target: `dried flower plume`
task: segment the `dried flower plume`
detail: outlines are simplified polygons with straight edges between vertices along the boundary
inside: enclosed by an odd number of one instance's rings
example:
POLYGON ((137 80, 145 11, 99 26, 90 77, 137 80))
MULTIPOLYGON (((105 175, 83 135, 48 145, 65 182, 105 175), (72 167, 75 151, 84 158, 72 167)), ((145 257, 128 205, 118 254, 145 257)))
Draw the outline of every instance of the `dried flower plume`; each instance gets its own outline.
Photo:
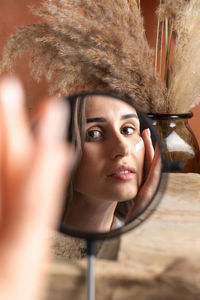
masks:
POLYGON ((160 21, 165 21, 166 18, 171 21, 175 20, 178 13, 190 0, 161 0, 160 3, 160 4, 157 10, 157 14, 159 17, 160 21))
POLYGON ((144 30, 143 21, 139 8, 135 0, 66 0, 46 0, 39 10, 33 10, 33 13, 41 17, 41 23, 22 27, 15 34, 11 36, 3 53, 2 66, 2 70, 11 70, 17 56, 21 55, 24 51, 28 50, 30 54, 30 67, 32 74, 36 80, 40 80, 41 76, 45 76, 51 87, 51 92, 58 92, 63 95, 81 91, 81 90, 100 91, 110 92, 115 95, 135 100, 138 105, 148 112, 160 112, 167 109, 167 105, 165 99, 165 89, 159 77, 155 72, 153 66, 153 53, 147 43, 144 30))
POLYGON ((167 100, 170 113, 186 113, 200 101, 200 57, 199 53, 200 45, 200 0, 161 0, 160 5, 157 11, 159 25, 158 29, 162 28, 160 36, 165 35, 162 39, 162 44, 165 43, 165 81, 168 89, 167 100), (173 60, 170 66, 169 60, 172 37, 175 41, 175 45, 173 53, 173 60))
POLYGON ((173 61, 172 68, 170 72, 168 98, 169 96, 169 102, 174 104, 173 105, 170 110, 178 111, 183 113, 188 111, 197 104, 200 100, 200 55, 199 51, 200 47, 200 1, 192 0, 189 2, 178 11, 176 19, 174 25, 174 30, 176 34, 176 43, 173 57, 173 61))
POLYGON ((165 79, 166 89, 159 76, 153 68, 153 53, 149 47, 145 35, 143 21, 139 6, 140 0, 75 0, 45 0, 40 9, 31 11, 41 18, 41 23, 25 26, 18 29, 16 33, 11 36, 4 51, 2 61, 1 70, 12 70, 16 58, 27 50, 30 54, 30 69, 34 78, 39 81, 43 75, 49 83, 51 93, 58 92, 63 95, 79 92, 83 90, 96 91, 104 91, 119 96, 134 100, 145 111, 149 112, 176 113, 187 112, 200 101, 200 56, 198 52, 200 48, 200 0, 161 0, 157 11, 158 17, 158 36, 157 41, 161 45, 156 47, 156 53, 160 50, 160 68, 157 67, 158 59, 156 54, 156 64, 155 69, 161 72, 162 50, 165 57, 165 79), (175 46, 172 65, 170 61, 171 41, 175 38, 175 46))

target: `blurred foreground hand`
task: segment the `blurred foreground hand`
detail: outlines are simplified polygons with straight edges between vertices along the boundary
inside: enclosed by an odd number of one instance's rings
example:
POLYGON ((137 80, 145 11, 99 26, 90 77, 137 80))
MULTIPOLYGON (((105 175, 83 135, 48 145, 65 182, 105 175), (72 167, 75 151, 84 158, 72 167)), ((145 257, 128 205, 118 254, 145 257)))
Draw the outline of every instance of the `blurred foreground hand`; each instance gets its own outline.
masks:
POLYGON ((38 123, 34 136, 30 129, 30 125, 26 116, 25 107, 25 102, 23 88, 18 80, 14 78, 4 78, 0 80, 0 300, 25 300, 40 299, 42 292, 42 287, 44 282, 43 265, 48 261, 47 252, 49 246, 48 241, 45 237, 50 228, 54 228, 57 224, 61 209, 61 202, 72 160, 72 152, 70 147, 64 140, 67 126, 68 110, 65 103, 58 99, 50 98, 38 123))

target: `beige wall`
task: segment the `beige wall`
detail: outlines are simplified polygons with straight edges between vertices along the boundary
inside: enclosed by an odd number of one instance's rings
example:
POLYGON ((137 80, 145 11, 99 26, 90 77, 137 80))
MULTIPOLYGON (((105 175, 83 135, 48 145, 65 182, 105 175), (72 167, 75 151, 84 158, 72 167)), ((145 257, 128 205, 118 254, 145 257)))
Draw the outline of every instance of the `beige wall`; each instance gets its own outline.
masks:
MULTIPOLYGON (((0 54, 2 51, 2 49, 6 42, 8 36, 13 32, 15 27, 26 23, 30 23, 37 22, 37 18, 32 16, 28 8, 29 5, 36 5, 36 6, 42 2, 41 0, 0 0, 0 54)), ((47 93, 47 87, 45 82, 38 84, 33 81, 29 75, 28 62, 27 58, 23 56, 23 58, 18 60, 16 70, 22 80, 23 80, 27 95, 28 102, 27 105, 30 109, 34 107, 37 102, 47 93)), ((147 37, 151 46, 154 47, 155 43, 156 19, 155 14, 151 13, 154 11, 157 4, 159 0, 141 0, 142 7, 145 18, 145 22, 147 37)), ((198 119, 200 115, 200 105, 191 111, 194 111, 194 116, 190 123, 193 130, 200 144, 200 132, 198 119)))

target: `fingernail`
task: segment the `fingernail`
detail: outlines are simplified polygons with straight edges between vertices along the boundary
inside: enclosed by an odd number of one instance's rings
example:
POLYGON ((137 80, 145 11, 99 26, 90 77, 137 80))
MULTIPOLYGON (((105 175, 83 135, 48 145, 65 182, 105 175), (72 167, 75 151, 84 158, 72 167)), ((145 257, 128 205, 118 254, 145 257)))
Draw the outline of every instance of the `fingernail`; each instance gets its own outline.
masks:
POLYGON ((15 111, 20 108, 24 105, 24 93, 23 88, 20 82, 17 78, 13 77, 7 77, 9 78, 4 78, 0 83, 0 100, 4 108, 5 109, 11 111, 15 111))
POLYGON ((149 137, 151 137, 151 132, 149 128, 147 128, 147 132, 149 137))
POLYGON ((40 122, 40 132, 39 134, 42 139, 53 140, 60 140, 66 137, 67 135, 67 131, 69 115, 69 111, 67 103, 62 100, 58 99, 51 99, 49 103, 46 111, 44 114, 43 118, 40 122))

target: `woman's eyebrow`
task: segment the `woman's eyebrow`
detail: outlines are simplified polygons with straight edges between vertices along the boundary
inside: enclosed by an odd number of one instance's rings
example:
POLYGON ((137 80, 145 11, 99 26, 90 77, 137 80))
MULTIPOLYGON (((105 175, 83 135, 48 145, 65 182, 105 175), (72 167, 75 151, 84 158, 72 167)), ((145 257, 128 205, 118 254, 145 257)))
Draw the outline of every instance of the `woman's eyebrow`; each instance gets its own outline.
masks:
POLYGON ((137 114, 128 114, 121 116, 120 120, 121 119, 122 120, 131 118, 135 118, 138 119, 138 118, 137 114))
POLYGON ((89 118, 87 119, 87 123, 98 122, 106 122, 106 119, 102 117, 98 117, 94 118, 89 118))
MULTIPOLYGON (((96 117, 94 118, 88 118, 86 122, 88 123, 97 122, 105 122, 107 121, 106 118, 100 117, 96 117)), ((120 119, 122 120, 126 119, 133 118, 139 119, 138 118, 137 114, 125 114, 127 115, 122 115, 120 119)))

